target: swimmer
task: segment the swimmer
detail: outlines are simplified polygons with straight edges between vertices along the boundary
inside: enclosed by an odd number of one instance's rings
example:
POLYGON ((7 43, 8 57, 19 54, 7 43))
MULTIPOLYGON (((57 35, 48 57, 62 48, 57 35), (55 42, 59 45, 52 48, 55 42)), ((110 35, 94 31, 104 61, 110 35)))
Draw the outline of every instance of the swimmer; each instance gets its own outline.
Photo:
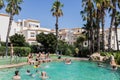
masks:
POLYGON ((15 75, 13 76, 13 80, 21 80, 21 77, 19 75, 19 71, 15 71, 15 75))
POLYGON ((31 75, 30 70, 27 70, 26 73, 27 75, 31 75))
POLYGON ((39 68, 41 66, 38 64, 33 67, 35 68, 39 68))
POLYGON ((48 77, 45 71, 42 71, 41 74, 41 76, 40 76, 42 80, 44 80, 48 78, 48 77))
POLYGON ((40 74, 40 71, 38 70, 36 70, 36 73, 40 74))
POLYGON ((65 60, 65 64, 71 64, 71 59, 66 58, 65 60))
POLYGON ((117 70, 117 66, 115 65, 113 65, 112 68, 113 70, 117 70))

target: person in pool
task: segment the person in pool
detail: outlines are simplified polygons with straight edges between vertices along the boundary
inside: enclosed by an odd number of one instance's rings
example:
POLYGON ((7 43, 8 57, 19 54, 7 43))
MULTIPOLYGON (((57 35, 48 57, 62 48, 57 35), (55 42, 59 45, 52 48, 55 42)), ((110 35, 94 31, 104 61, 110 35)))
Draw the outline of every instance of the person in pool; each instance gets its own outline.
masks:
POLYGON ((33 67, 35 68, 39 68, 40 66, 40 64, 37 64, 33 67))
POLYGON ((71 59, 67 58, 65 60, 65 64, 71 64, 71 59))
POLYGON ((116 63, 113 55, 111 55, 110 60, 110 64, 113 70, 117 70, 117 64, 116 63))
POLYGON ((26 74, 30 76, 31 75, 33 74, 31 73, 29 69, 28 71, 27 69, 26 74))
POLYGON ((21 77, 19 75, 19 71, 17 71, 19 70, 15 71, 15 75, 13 76, 13 80, 21 80, 21 77))
POLYGON ((40 78, 43 80, 46 80, 48 77, 45 71, 42 71, 41 74, 40 78))

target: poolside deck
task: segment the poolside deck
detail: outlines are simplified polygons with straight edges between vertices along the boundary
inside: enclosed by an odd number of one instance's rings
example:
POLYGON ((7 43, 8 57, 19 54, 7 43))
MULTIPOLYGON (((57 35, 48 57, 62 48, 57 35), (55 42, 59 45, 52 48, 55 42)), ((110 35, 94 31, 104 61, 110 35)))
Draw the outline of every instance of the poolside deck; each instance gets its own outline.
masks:
MULTIPOLYGON (((17 67, 29 64, 27 62, 23 62, 23 63, 14 64, 4 65, 0 65, 0 69, 10 68, 17 67)), ((88 58, 69 58, 72 60, 88 60, 88 58)), ((52 61, 62 61, 66 58, 62 58, 60 59, 52 59, 52 61)))
POLYGON ((27 64, 27 62, 22 62, 24 63, 14 64, 6 65, 2 65, 1 64, 0 69, 8 68, 12 68, 15 67, 22 66, 27 64))

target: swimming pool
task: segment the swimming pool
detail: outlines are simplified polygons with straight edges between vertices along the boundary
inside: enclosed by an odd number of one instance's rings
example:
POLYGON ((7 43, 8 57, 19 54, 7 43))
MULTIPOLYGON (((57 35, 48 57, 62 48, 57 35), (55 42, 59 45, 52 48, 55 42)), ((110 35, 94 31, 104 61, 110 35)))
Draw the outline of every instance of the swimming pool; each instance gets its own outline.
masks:
POLYGON ((14 75, 14 71, 17 69, 20 71, 20 75, 22 79, 20 80, 42 80, 39 78, 40 74, 36 73, 36 70, 42 71, 46 71, 48 76, 50 77, 46 80, 120 80, 120 72, 119 68, 117 71, 110 70, 112 69, 110 67, 106 65, 106 67, 98 67, 96 63, 95 62, 83 61, 73 61, 72 64, 68 65, 63 62, 53 62, 42 64, 40 68, 37 68, 37 69, 32 66, 34 65, 29 65, 21 67, 16 68, 6 69, 0 70, 0 80, 12 80, 12 76, 14 75), (31 72, 32 73, 36 75, 33 77, 26 75, 26 71, 28 68, 31 72))

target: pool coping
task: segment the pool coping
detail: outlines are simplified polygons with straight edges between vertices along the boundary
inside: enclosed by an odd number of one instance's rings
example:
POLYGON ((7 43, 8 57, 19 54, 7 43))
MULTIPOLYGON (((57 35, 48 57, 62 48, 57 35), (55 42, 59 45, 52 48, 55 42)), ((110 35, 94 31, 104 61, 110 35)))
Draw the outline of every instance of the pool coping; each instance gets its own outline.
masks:
MULTIPOLYGON (((17 67, 29 64, 26 62, 21 62, 23 63, 14 64, 4 65, 0 65, 0 69, 11 68, 17 67)), ((90 59, 86 58, 69 58, 72 60, 85 60, 86 61, 90 59)), ((52 61, 64 61, 65 58, 60 58, 62 59, 52 59, 52 61)))

